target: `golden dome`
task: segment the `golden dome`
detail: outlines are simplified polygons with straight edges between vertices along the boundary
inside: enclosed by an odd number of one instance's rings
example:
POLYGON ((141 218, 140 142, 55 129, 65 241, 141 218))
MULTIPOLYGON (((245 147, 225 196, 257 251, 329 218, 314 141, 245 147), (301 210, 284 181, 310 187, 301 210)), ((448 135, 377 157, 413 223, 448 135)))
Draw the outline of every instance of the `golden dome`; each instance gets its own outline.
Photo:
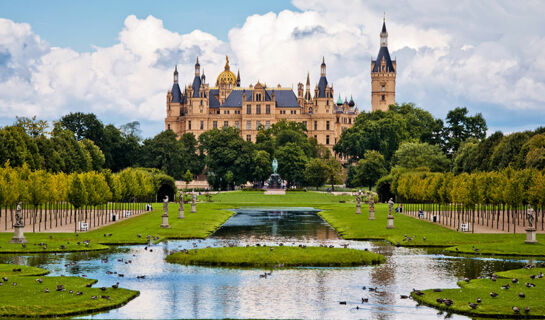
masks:
POLYGON ((225 69, 224 71, 220 73, 217 79, 216 86, 223 84, 229 85, 229 84, 233 87, 235 87, 237 83, 237 79, 236 75, 232 72, 230 70, 229 61, 228 56, 226 56, 226 60, 225 69))

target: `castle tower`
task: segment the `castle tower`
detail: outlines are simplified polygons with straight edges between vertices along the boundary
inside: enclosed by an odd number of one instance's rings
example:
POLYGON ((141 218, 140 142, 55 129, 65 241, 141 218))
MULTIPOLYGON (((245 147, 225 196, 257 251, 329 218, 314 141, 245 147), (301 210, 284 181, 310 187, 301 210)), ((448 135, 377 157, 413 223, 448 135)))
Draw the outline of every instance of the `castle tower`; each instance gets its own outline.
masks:
POLYGON ((381 33, 380 34, 380 42, 381 46, 376 60, 371 60, 371 81, 372 97, 371 101, 372 107, 372 111, 380 110, 385 111, 389 110, 389 105, 395 104, 395 82, 397 69, 395 60, 391 60, 387 45, 388 45, 388 35, 384 19, 381 33))

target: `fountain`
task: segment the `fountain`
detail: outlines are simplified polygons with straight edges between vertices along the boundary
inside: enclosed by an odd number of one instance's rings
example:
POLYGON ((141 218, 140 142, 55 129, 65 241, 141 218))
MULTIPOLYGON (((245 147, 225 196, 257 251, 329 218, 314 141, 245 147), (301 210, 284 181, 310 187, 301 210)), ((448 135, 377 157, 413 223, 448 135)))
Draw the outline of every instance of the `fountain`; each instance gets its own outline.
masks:
POLYGON ((272 164, 273 173, 272 173, 267 181, 267 188, 264 194, 269 195, 284 195, 285 191, 282 187, 282 180, 277 172, 278 168, 278 163, 276 159, 273 159, 272 164))

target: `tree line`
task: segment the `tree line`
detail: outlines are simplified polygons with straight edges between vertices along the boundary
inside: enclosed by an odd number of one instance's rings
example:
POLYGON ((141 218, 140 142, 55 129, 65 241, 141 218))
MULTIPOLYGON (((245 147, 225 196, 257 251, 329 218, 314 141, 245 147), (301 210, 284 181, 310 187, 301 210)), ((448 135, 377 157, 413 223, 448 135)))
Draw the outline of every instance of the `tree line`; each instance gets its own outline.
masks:
POLYGON ((37 225, 40 231, 43 224, 44 229, 56 227, 80 221, 91 222, 93 226, 100 225, 111 221, 112 217, 110 213, 131 210, 144 210, 143 202, 154 201, 159 188, 166 184, 175 191, 174 179, 156 170, 137 169, 127 168, 115 174, 108 170, 66 174, 62 172, 56 173, 48 172, 42 169, 32 170, 26 163, 19 167, 12 167, 8 164, 0 168, 0 219, 3 216, 5 230, 14 223, 14 211, 18 203, 23 203, 27 213, 25 217, 33 226, 34 231, 37 225))
POLYGON ((466 173, 456 175, 451 172, 443 173, 424 171, 409 171, 395 170, 391 175, 390 192, 397 197, 398 202, 418 204, 412 209, 423 208, 422 204, 429 204, 428 208, 433 211, 446 211, 454 222, 463 220, 498 228, 501 220, 503 230, 506 224, 508 230, 519 225, 525 226, 527 205, 532 205, 537 212, 536 216, 543 230, 545 201, 545 172, 537 169, 526 169, 518 170, 508 167, 498 171, 466 173))

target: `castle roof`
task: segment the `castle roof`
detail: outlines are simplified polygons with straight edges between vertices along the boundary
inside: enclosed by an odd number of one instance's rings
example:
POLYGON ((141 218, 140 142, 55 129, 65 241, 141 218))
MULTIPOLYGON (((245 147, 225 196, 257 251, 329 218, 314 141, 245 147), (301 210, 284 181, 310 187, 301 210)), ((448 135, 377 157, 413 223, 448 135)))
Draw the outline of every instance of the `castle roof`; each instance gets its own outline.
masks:
POLYGON ((325 92, 327 85, 328 84, 327 79, 325 76, 321 76, 318 85, 318 97, 320 98, 324 98, 326 97, 325 92))
POLYGON ((192 83, 193 93, 193 97, 200 97, 199 92, 201 84, 201 79, 200 77, 196 75, 194 78, 193 85, 192 83))
POLYGON ((174 83, 171 91, 172 95, 172 102, 175 103, 183 103, 183 96, 182 94, 179 86, 178 83, 174 83))
MULTIPOLYGON (((243 93, 246 95, 245 102, 249 102, 252 101, 253 91, 255 90, 246 89, 232 90, 229 95, 226 99, 223 104, 220 105, 218 100, 215 97, 219 91, 218 89, 210 89, 210 108, 227 107, 242 107, 243 103, 242 98, 243 93)), ((265 97, 265 102, 272 101, 272 95, 274 90, 275 101, 276 107, 299 107, 296 95, 292 90, 280 90, 266 89, 264 99, 265 97)))
POLYGON ((378 54, 377 59, 372 61, 374 65, 372 72, 381 72, 380 67, 382 59, 384 58, 386 65, 386 72, 395 72, 395 68, 394 67, 387 47, 381 47, 378 54))

